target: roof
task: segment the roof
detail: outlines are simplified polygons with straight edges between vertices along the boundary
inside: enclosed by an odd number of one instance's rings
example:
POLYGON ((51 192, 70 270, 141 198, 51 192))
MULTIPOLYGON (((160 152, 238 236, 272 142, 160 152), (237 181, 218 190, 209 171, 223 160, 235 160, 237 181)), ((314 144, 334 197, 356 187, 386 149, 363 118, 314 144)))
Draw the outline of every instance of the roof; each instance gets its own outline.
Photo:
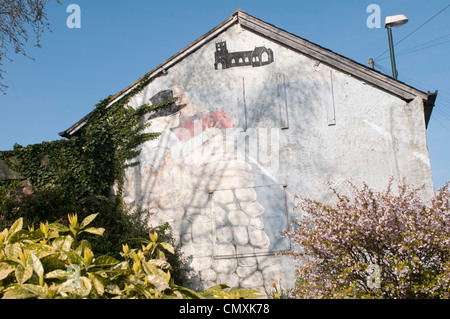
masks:
MULTIPOLYGON (((361 80, 375 87, 400 98, 408 102, 418 96, 423 99, 425 108, 424 113, 426 126, 427 126, 434 106, 437 93, 424 92, 371 68, 293 34, 252 16, 241 10, 237 9, 229 18, 207 33, 143 76, 157 77, 164 74, 175 64, 194 52, 207 42, 211 40, 235 24, 240 24, 244 29, 248 30, 301 54, 302 54, 361 80)), ((89 114, 63 132, 59 133, 61 136, 69 138, 75 134, 85 124, 89 114)), ((110 105, 115 102, 131 90, 140 80, 142 77, 110 98, 110 105)))
POLYGON ((261 55, 262 53, 262 52, 270 50, 268 49, 264 46, 260 47, 255 47, 255 48, 252 53, 254 54, 252 55, 261 55))
POLYGON ((5 162, 0 159, 0 180, 15 180, 24 179, 22 176, 8 167, 5 162))

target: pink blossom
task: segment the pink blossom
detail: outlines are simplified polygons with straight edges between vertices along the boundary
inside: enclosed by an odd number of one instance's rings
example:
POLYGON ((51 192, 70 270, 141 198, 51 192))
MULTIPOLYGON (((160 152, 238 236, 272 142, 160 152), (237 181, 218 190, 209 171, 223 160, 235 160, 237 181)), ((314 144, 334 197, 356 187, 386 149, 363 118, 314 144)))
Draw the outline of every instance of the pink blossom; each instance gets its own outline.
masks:
POLYGON ((349 197, 335 192, 337 199, 333 205, 326 205, 308 198, 299 198, 300 202, 295 207, 301 214, 300 218, 292 222, 291 227, 284 233, 295 247, 294 251, 286 251, 281 253, 291 256, 298 264, 296 272, 297 284, 289 293, 291 297, 304 298, 450 298, 450 198, 449 183, 442 187, 427 205, 421 200, 418 189, 413 189, 403 181, 395 194, 391 189, 392 180, 384 192, 377 192, 365 185, 359 188, 349 183, 349 197), (370 284, 372 279, 368 271, 373 264, 379 268, 379 289, 370 284))

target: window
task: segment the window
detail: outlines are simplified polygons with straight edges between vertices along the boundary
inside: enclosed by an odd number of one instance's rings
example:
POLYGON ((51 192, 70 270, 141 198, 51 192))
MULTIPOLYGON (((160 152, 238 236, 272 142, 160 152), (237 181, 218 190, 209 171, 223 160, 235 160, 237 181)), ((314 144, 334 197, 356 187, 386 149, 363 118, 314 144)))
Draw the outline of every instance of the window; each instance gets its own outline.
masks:
POLYGON ((264 62, 268 62, 269 59, 268 56, 267 52, 263 52, 261 56, 261 61, 264 62))

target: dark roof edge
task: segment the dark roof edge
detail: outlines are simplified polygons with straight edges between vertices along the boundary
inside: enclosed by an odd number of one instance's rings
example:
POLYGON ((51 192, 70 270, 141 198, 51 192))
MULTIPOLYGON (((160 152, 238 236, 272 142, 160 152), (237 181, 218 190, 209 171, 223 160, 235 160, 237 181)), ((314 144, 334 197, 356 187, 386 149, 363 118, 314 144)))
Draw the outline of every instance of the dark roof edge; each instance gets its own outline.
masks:
MULTIPOLYGON (((123 90, 112 96, 110 105, 116 101, 132 89, 145 76, 156 77, 166 73, 167 70, 188 55, 194 52, 201 46, 229 28, 236 23, 249 30, 302 54, 326 64, 333 68, 355 77, 384 91, 394 95, 406 101, 410 101, 418 95, 423 98, 425 109, 425 120, 427 126, 436 99, 437 93, 424 92, 355 61, 279 28, 264 21, 256 18, 246 13, 246 12, 238 8, 229 18, 207 33, 137 80, 123 90)), ((75 134, 85 123, 90 113, 84 117, 65 131, 59 133, 60 136, 69 138, 75 134)))
POLYGON ((429 90, 427 93, 428 98, 425 100, 424 101, 424 107, 425 123, 427 129, 428 127, 429 121, 431 117, 432 112, 435 105, 436 97, 437 99, 438 90, 437 90, 433 93, 432 94, 429 90))

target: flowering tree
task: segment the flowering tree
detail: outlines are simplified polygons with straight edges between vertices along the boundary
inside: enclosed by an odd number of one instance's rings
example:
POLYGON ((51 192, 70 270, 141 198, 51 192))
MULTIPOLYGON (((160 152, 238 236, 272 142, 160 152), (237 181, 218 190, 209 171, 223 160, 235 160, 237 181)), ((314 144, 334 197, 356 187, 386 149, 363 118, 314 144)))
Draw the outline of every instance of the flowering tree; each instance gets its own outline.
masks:
POLYGON ((285 234, 296 248, 294 252, 286 250, 283 254, 290 255, 299 263, 296 272, 296 286, 288 292, 295 298, 450 298, 450 199, 449 182, 441 188, 427 205, 419 197, 419 190, 411 189, 404 181, 395 196, 391 191, 391 182, 385 192, 377 192, 365 185, 361 189, 350 184, 351 196, 342 195, 333 190, 337 197, 336 204, 328 205, 309 199, 301 199, 295 209, 300 209, 303 215, 294 222, 285 234))

